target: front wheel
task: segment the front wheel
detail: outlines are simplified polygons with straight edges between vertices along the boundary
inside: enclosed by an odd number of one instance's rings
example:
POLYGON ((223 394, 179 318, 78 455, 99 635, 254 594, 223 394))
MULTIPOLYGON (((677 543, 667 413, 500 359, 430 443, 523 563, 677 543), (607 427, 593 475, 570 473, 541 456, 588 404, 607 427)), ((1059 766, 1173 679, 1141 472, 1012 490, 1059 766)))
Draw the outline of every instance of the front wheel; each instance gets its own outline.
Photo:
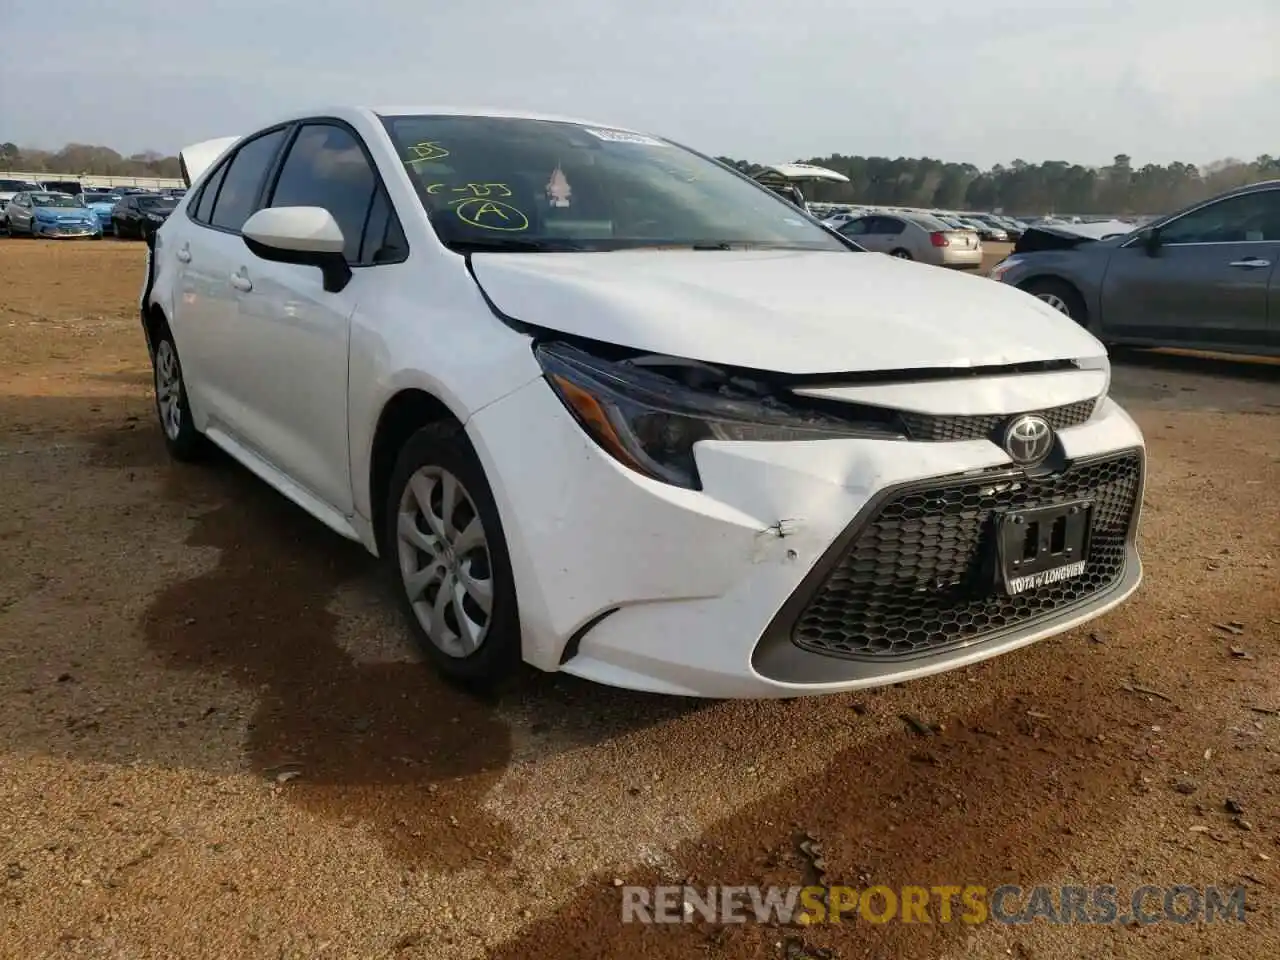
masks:
POLYGON ((417 644, 438 671, 451 680, 474 686, 492 687, 512 674, 521 662, 521 642, 515 586, 501 520, 482 466, 460 428, 436 424, 416 432, 402 448, 387 493, 382 554, 417 644))
POLYGON ((204 451, 204 438, 195 427, 176 346, 167 326, 163 326, 155 336, 153 363, 157 413, 167 449, 176 460, 187 462, 200 459, 204 451))
POLYGON ((1082 326, 1088 326, 1087 311, 1083 299, 1075 288, 1064 281, 1053 278, 1042 278, 1026 284, 1023 289, 1047 305, 1074 320, 1082 326))

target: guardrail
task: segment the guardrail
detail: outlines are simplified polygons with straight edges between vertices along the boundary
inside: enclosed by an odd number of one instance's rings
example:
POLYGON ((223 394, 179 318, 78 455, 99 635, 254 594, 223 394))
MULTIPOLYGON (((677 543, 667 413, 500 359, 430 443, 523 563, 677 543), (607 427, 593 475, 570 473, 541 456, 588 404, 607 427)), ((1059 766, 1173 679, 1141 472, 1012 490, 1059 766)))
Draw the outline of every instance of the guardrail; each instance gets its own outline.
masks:
POLYGON ((72 179, 77 180, 85 187, 135 187, 157 189, 185 186, 181 178, 112 176, 102 176, 90 174, 74 174, 62 173, 0 170, 0 179, 12 179, 39 183, 45 180, 61 180, 72 179))

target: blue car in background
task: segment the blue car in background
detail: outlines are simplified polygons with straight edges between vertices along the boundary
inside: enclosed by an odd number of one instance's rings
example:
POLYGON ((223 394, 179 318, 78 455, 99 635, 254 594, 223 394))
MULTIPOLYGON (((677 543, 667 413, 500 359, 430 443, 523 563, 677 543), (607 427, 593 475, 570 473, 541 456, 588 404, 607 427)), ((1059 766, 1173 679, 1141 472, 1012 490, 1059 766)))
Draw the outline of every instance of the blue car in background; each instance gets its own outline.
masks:
POLYGON ((6 231, 9 236, 24 234, 34 237, 57 238, 87 237, 100 240, 104 234, 96 214, 80 202, 75 196, 45 191, 29 191, 16 194, 9 203, 6 212, 6 231))
POLYGON ((78 198, 80 202, 94 213, 103 233, 114 233, 114 228, 112 224, 112 209, 121 198, 120 193, 107 192, 82 193, 78 198))

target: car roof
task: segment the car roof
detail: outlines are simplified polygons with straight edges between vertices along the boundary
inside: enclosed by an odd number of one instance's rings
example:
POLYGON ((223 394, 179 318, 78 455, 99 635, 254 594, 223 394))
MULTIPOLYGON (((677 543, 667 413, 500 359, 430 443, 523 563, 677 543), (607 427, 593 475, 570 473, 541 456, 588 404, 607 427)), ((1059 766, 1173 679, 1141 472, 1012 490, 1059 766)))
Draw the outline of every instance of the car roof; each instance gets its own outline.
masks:
POLYGON ((1262 190, 1274 189, 1280 186, 1280 179, 1272 179, 1242 186, 1233 190, 1227 192, 1222 196, 1245 194, 1262 190))
POLYGON ((368 118, 377 118, 393 116, 426 115, 525 119, 569 123, 592 126, 633 133, 643 132, 622 125, 577 117, 493 107, 473 107, 453 105, 404 105, 362 106, 347 104, 293 112, 274 121, 280 124, 314 117, 329 116, 341 119, 351 119, 356 115, 368 118))

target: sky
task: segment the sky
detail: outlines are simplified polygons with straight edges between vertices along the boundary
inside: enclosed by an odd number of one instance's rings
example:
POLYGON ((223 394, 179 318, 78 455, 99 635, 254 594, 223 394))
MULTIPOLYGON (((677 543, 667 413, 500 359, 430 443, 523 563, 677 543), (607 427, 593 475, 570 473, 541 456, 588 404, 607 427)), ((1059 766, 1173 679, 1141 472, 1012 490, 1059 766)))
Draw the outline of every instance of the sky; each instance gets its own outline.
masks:
POLYGON ((1125 152, 1137 163, 1206 162, 1280 151, 1280 0, 818 0, 275 0, 220 0, 203 6, 153 0, 1 0, 5 55, 0 60, 0 141, 54 149, 70 141, 108 145, 126 154, 152 149, 168 154, 199 140, 246 133, 292 111, 350 103, 490 106, 576 116, 664 135, 705 152, 766 163, 829 155, 927 156, 979 165, 1055 159, 1101 166, 1125 152))

